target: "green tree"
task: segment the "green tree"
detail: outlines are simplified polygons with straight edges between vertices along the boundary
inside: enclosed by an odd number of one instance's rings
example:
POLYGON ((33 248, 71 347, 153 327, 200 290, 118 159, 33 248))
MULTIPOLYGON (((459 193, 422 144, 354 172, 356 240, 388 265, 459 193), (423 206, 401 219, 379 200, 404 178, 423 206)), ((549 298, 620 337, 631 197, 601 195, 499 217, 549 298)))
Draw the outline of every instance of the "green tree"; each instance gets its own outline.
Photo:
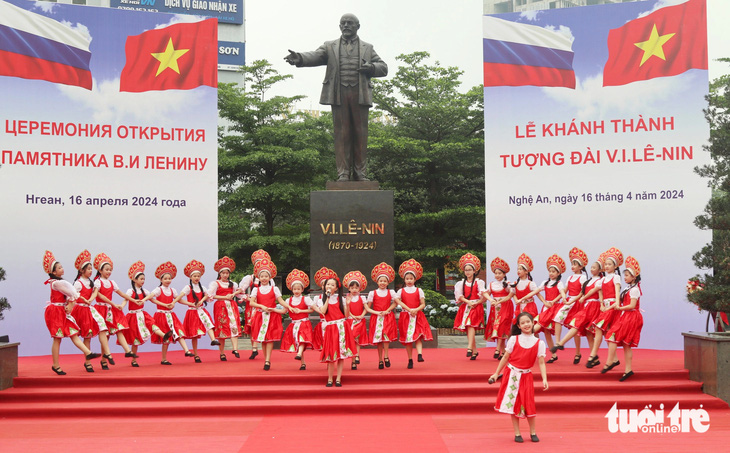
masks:
POLYGON ((291 75, 280 75, 266 60, 258 60, 243 68, 245 87, 229 84, 219 84, 219 115, 230 123, 219 131, 219 249, 241 263, 247 262, 251 252, 259 248, 264 248, 277 258, 277 264, 283 271, 308 262, 309 244, 309 191, 323 187, 328 176, 332 177, 334 165, 329 166, 331 139, 331 129, 327 120, 293 112, 293 103, 303 97, 265 96, 272 87, 289 79, 291 75))
MULTIPOLYGON (((0 321, 4 319, 4 317, 3 312, 10 309, 11 307, 6 297, 0 297, 0 321)), ((4 269, 0 267, 0 281, 3 281, 7 278, 5 277, 6 273, 4 269)))
MULTIPOLYGON (((711 153, 712 163, 695 169, 696 173, 709 179, 708 183, 714 193, 705 208, 704 214, 697 216, 694 223, 699 229, 712 230, 712 241, 693 256, 694 263, 701 269, 708 269, 712 271, 694 279, 702 289, 695 291, 688 295, 689 300, 704 310, 712 312, 730 312, 730 76, 726 75, 711 81, 708 99, 708 107, 705 111, 705 115, 710 125, 710 140, 705 149, 711 153)), ((725 58, 720 60, 730 64, 730 59, 725 58)))
POLYGON ((456 68, 427 63, 430 56, 426 51, 396 56, 402 63, 392 78, 374 81, 374 102, 383 115, 374 115, 369 141, 371 174, 387 189, 395 190, 396 261, 413 257, 422 262, 425 267, 433 269, 443 266, 448 260, 470 251, 483 258, 485 247, 483 107, 483 87, 475 86, 465 92, 460 91, 462 71, 456 68))

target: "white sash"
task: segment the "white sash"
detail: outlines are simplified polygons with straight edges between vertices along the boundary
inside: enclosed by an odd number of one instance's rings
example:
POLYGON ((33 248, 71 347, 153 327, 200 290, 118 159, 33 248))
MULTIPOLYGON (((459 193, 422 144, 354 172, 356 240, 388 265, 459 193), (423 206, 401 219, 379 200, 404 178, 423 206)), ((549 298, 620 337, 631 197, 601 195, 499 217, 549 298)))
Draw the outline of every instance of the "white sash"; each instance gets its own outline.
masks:
POLYGON ((208 315, 204 310, 202 307, 196 309, 197 313, 198 316, 206 331, 206 332, 214 328, 212 321, 208 315))
MULTIPOLYGON (((134 314, 136 319, 135 319, 137 323, 138 329, 143 341, 144 342, 148 341, 151 336, 151 332, 147 329, 144 316, 143 309, 139 309, 135 310, 130 310, 129 313, 134 314)), ((142 343, 138 339, 135 339, 133 343, 137 345, 142 343)))
POLYGON ((299 346, 299 338, 298 334, 301 326, 301 323, 305 321, 309 321, 309 319, 307 318, 300 318, 302 319, 292 320, 291 322, 293 326, 293 331, 292 331, 294 342, 295 347, 298 348, 299 346))
POLYGON ((466 329, 466 325, 468 318, 470 312, 472 307, 467 304, 464 312, 463 315, 460 326, 460 329, 466 329))
POLYGON ((509 381, 507 384, 507 389, 500 403, 498 410, 499 412, 511 414, 515 414, 516 412, 514 408, 519 391, 522 373, 531 373, 531 369, 519 369, 510 364, 507 364, 511 371, 509 377, 509 381))
POLYGON ((239 336, 239 331, 240 327, 236 321, 235 314, 234 314, 232 302, 229 300, 225 300, 226 311, 228 316, 230 331, 231 329, 231 337, 236 336, 235 337, 239 336))
MULTIPOLYGON (((405 312, 409 317, 409 321, 406 333, 406 338, 405 342, 410 343, 414 342, 413 335, 414 337, 417 318, 417 313, 415 316, 410 314, 410 312, 405 312)), ((401 312, 401 316, 405 313, 401 312)))
POLYGON ((377 315, 375 331, 373 338, 373 343, 379 343, 383 342, 384 324, 384 319, 386 315, 377 315))
POLYGON ((158 312, 163 313, 165 316, 166 321, 169 328, 172 332, 172 337, 173 341, 177 341, 180 337, 176 331, 175 332, 174 321, 172 315, 172 310, 158 310, 158 312))
POLYGON ((351 350, 347 349, 345 329, 345 324, 346 318, 329 321, 325 321, 322 323, 326 326, 331 325, 336 325, 338 329, 339 339, 339 359, 342 359, 350 357, 353 355, 351 350))
POLYGON ((574 306, 577 302, 577 301, 570 305, 563 305, 557 313, 553 320, 555 322, 562 324, 565 319, 566 319, 569 312, 574 306))

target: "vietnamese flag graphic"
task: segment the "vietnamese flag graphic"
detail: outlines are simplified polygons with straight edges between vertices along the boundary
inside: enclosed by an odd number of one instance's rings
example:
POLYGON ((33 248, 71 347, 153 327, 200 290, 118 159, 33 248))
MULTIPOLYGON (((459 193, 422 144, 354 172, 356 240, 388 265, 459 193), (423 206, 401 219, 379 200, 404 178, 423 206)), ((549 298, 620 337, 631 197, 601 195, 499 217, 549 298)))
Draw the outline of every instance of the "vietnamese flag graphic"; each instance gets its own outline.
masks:
POLYGON ((661 77, 677 75, 691 69, 708 69, 707 39, 706 0, 690 0, 686 3, 662 8, 644 17, 633 20, 619 28, 610 30, 608 37, 609 56, 603 72, 603 86, 625 85, 632 82, 661 77))
POLYGON ((120 91, 135 92, 175 89, 186 90, 203 85, 217 87, 217 19, 208 19, 200 22, 175 24, 161 29, 150 30, 135 36, 128 36, 125 47, 126 62, 121 74, 120 91))

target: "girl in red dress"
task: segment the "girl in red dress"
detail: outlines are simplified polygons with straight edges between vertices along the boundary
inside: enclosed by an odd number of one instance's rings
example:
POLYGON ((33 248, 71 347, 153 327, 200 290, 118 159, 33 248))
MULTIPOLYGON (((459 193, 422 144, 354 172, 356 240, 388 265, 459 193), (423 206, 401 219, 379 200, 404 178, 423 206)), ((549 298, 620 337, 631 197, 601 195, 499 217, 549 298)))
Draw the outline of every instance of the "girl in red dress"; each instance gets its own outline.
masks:
POLYGON ((413 368, 412 350, 415 344, 418 362, 424 362, 422 351, 424 341, 433 341, 431 328, 423 311, 426 305, 424 291, 414 285, 423 276, 423 270, 422 265, 414 259, 410 259, 399 265, 399 275, 404 281, 406 286, 397 291, 397 304, 403 309, 399 315, 399 341, 405 346, 408 357, 408 370, 413 368))
POLYGON ((603 268, 606 275, 601 281, 601 292, 602 296, 601 313, 598 318, 592 323, 595 328, 594 342, 587 367, 592 368, 599 364, 598 352, 603 336, 611 327, 619 312, 614 309, 620 305, 620 297, 619 299, 621 285, 620 274, 620 267, 623 263, 623 253, 618 249, 613 247, 604 253, 604 263, 603 268))
MULTIPOLYGON (((101 316, 105 319, 107 326, 109 335, 117 335, 117 343, 122 347, 125 352, 125 357, 132 357, 133 353, 124 336, 123 331, 129 328, 123 309, 126 303, 132 299, 121 291, 115 281, 109 279, 113 269, 113 263, 109 257, 104 253, 99 253, 94 260, 94 268, 97 269, 97 274, 94 279, 94 285, 96 297, 96 302, 95 307, 101 316), (113 293, 116 293, 126 300, 120 305, 112 303, 113 293), (122 331, 122 335, 118 334, 122 331)), ((102 369, 108 369, 106 362, 107 360, 113 366, 115 363, 110 353, 108 353, 102 357, 101 364, 102 369)))
POLYGON ((345 298, 345 309, 347 313, 347 322, 349 325, 356 343, 356 354, 352 357, 351 370, 357 370, 357 366, 360 362, 359 354, 361 345, 369 345, 369 338, 367 332, 365 317, 366 313, 365 308, 366 300, 360 293, 365 290, 367 283, 367 278, 359 271, 352 271, 345 275, 343 279, 343 286, 350 290, 345 298))
POLYGON ((312 325, 309 319, 309 314, 315 311, 311 308, 313 304, 311 299, 303 294, 305 288, 309 287, 309 276, 304 272, 294 268, 287 277, 286 282, 287 288, 292 291, 293 296, 285 300, 283 304, 288 311, 291 321, 284 334, 281 344, 281 352, 296 353, 295 360, 301 360, 300 370, 306 370, 306 364, 304 358, 304 353, 307 347, 312 348, 313 344, 313 334, 312 325))
POLYGON ((620 305, 614 308, 620 314, 605 335, 608 346, 607 364, 601 372, 605 373, 621 363, 616 358, 616 350, 618 345, 622 345, 624 349, 625 371, 619 380, 622 382, 633 376, 632 363, 633 348, 638 346, 643 325, 643 317, 641 313, 639 300, 642 293, 640 283, 641 279, 639 262, 633 257, 629 255, 626 259, 626 268, 624 272, 625 282, 629 285, 620 295, 620 305))
POLYGON ((286 313, 285 308, 277 308, 277 303, 283 306, 284 302, 279 288, 272 284, 277 272, 275 264, 267 258, 258 261, 254 267, 254 273, 261 282, 260 286, 253 290, 249 298, 249 304, 255 309, 251 325, 251 340, 261 343, 265 356, 264 370, 269 370, 272 351, 274 346, 274 342, 281 340, 283 331, 281 315, 286 313))
POLYGON ((531 273, 534 268, 533 262, 530 257, 523 253, 518 258, 518 265, 517 269, 518 281, 512 285, 515 291, 515 306, 514 310, 515 316, 523 312, 530 313, 534 319, 538 313, 537 306, 532 297, 527 297, 528 294, 536 290, 537 286, 534 282, 531 273))
POLYGON ((234 271, 236 266, 235 261, 225 256, 214 263, 214 269, 218 274, 217 280, 211 282, 208 288, 208 295, 211 300, 215 300, 214 307, 214 334, 219 343, 220 361, 227 361, 224 351, 225 344, 224 340, 230 338, 233 348, 232 352, 236 358, 241 358, 238 349, 238 338, 241 332, 241 322, 239 310, 235 298, 243 292, 234 282, 230 281, 230 274, 234 271))
MULTIPOLYGON (((260 285, 260 282, 254 274, 244 276, 239 286, 241 293, 240 298, 245 302, 243 333, 250 335, 251 333, 251 322, 253 318, 253 309, 248 302, 248 299, 252 291, 260 285)), ((264 249, 259 249, 252 253, 251 258, 252 265, 255 266, 258 261, 265 258, 271 260, 270 256, 264 249)), ((249 358, 252 361, 258 354, 258 347, 261 345, 257 342, 252 341, 252 352, 249 358)))
MULTIPOLYGON (((80 253, 75 262, 75 266, 78 272, 73 284, 75 289, 81 296, 77 301, 71 313, 80 329, 79 335, 83 338, 84 345, 90 350, 91 338, 98 336, 102 349, 102 354, 107 359, 110 355, 108 340, 108 329, 105 320, 90 302, 96 297, 98 290, 96 292, 91 277, 93 270, 91 260, 91 254, 87 249, 80 253)), ((88 359, 84 364, 87 372, 94 372, 94 368, 88 359)), ((102 369, 108 370, 106 363, 102 363, 102 369)))
POLYGON ((454 329, 467 332, 468 342, 466 356, 475 361, 479 354, 476 350, 476 331, 485 328, 485 322, 484 303, 487 299, 484 295, 485 285, 483 281, 476 277, 481 265, 479 258, 468 252, 459 259, 459 268, 466 277, 461 281, 457 282, 454 288, 455 303, 459 306, 454 323, 454 329))
MULTIPOLYGON (((325 320, 324 316, 317 308, 323 306, 323 298, 321 294, 313 298, 313 308, 318 313, 320 318, 317 326, 313 328, 313 349, 322 351, 323 338, 325 327, 325 320)), ((336 273, 332 270, 326 267, 322 267, 315 273, 314 277, 315 281, 322 291, 323 295, 325 291, 324 286, 328 278, 336 278, 336 273)))
MULTIPOLYGON (((569 340, 577 335, 586 337, 589 349, 593 349, 594 335, 595 329, 592 323, 597 320, 601 313, 601 281, 604 275, 602 271, 604 254, 601 254, 597 260, 591 265, 591 278, 583 283, 577 303, 582 307, 575 314, 566 318, 566 326, 570 328, 569 332, 559 341, 553 347, 554 350, 562 349, 569 340)), ((576 355, 574 359, 574 364, 579 363, 581 356, 578 349, 576 349, 576 355)), ((593 357, 589 356, 587 366, 589 368, 593 367, 592 363, 593 357)), ((578 340, 576 340, 577 347, 579 346, 578 340)))
POLYGON ((397 295, 392 289, 388 289, 388 285, 395 279, 395 271, 388 263, 382 262, 374 267, 371 273, 372 280, 377 283, 378 288, 369 293, 365 310, 371 313, 369 331, 369 344, 377 345, 379 360, 379 369, 392 366, 388 355, 390 341, 397 341, 397 328, 395 316, 393 311, 396 306, 397 295))
POLYGON ((172 336, 167 340, 162 337, 156 336, 152 338, 152 343, 158 344, 162 344, 162 365, 172 365, 167 359, 167 352, 169 345, 172 341, 178 342, 184 350, 186 358, 195 356, 188 348, 185 342, 186 333, 180 320, 172 310, 175 304, 175 300, 177 293, 170 285, 177 273, 177 269, 175 265, 169 261, 159 265, 155 272, 155 277, 160 279, 160 286, 156 287, 143 301, 150 300, 158 306, 154 316, 155 324, 164 332, 172 331, 172 336))
MULTIPOLYGON (((578 312, 583 309, 583 304, 579 301, 584 283, 587 281, 587 273, 585 267, 587 264, 587 255, 580 249, 575 247, 569 251, 569 257, 571 264, 571 269, 574 273, 568 279, 566 283, 566 296, 565 303, 561 304, 553 319, 555 328, 555 339, 560 342, 563 326, 568 324, 568 320, 574 319, 578 312)), ((580 336, 575 336, 576 349, 573 364, 579 364, 581 357, 580 336)), ((556 348, 561 350, 565 348, 560 346, 556 348)))
MULTIPOLYGON (((127 322, 130 328, 122 332, 125 338, 130 345, 135 358, 139 345, 143 344, 150 339, 153 334, 159 337, 166 343, 172 336, 173 333, 171 329, 166 333, 162 332, 157 325, 155 325, 153 317, 144 311, 144 302, 149 294, 143 288, 145 281, 145 265, 141 261, 137 261, 130 266, 128 273, 132 287, 126 293, 131 299, 129 307, 129 312, 127 315, 127 322)), ((139 367, 138 361, 134 360, 130 363, 134 367, 139 367)))
POLYGON ((76 300, 84 301, 79 294, 69 282, 61 279, 64 274, 64 270, 62 266, 50 251, 46 251, 43 260, 43 268, 50 278, 44 284, 50 284, 51 294, 50 299, 44 313, 45 320, 50 334, 53 339, 52 350, 52 356, 53 362, 52 369, 58 376, 67 374, 60 369, 59 353, 62 338, 69 337, 76 347, 82 351, 87 361, 101 356, 101 354, 91 352, 78 335, 80 329, 71 315, 76 300))
POLYGON ((536 415, 532 369, 536 361, 539 365, 544 391, 548 390, 548 385, 545 362, 546 348, 545 343, 537 338, 533 333, 533 318, 531 314, 524 312, 517 315, 517 324, 513 330, 513 334, 507 342, 505 355, 500 362, 495 373, 488 379, 490 384, 495 383, 502 369, 507 368, 502 379, 495 406, 495 410, 502 413, 510 414, 515 434, 515 442, 523 443, 519 425, 519 418, 527 418, 532 442, 539 442, 535 427, 535 419, 536 415))
POLYGON ((356 345, 346 318, 346 309, 343 302, 341 285, 336 277, 327 279, 325 286, 325 295, 322 306, 317 309, 325 316, 325 330, 323 338, 323 344, 320 361, 327 363, 328 376, 327 387, 332 387, 335 363, 337 370, 335 386, 341 387, 341 378, 344 360, 353 356, 356 345))
MULTIPOLYGON (((552 334, 554 333, 554 318, 561 306, 560 301, 565 299, 565 293, 564 286, 561 281, 561 278, 566 269, 566 264, 562 258, 555 254, 548 258, 546 265, 549 273, 549 280, 545 281, 536 289, 524 297, 529 298, 537 294, 543 303, 543 308, 539 315, 535 319, 535 335, 543 329, 548 346, 552 348, 554 345, 552 334), (540 291, 545 291, 545 296, 540 295, 540 291)), ((551 358, 547 363, 552 363, 558 360, 558 356, 554 352, 551 358)))
POLYGON ((497 345, 494 354, 494 359, 501 359, 505 351, 505 342, 510 336, 513 318, 513 311, 512 298, 514 294, 514 289, 508 284, 506 275, 510 270, 508 263, 497 256, 491 263, 490 267, 495 276, 496 280, 490 283, 486 290, 485 297, 490 301, 491 305, 489 320, 485 328, 485 339, 488 341, 496 341, 497 345))
POLYGON ((175 303, 179 302, 188 307, 183 322, 183 329, 186 333, 187 337, 192 340, 192 344, 195 364, 203 362, 198 355, 197 348, 199 338, 206 334, 211 338, 211 346, 216 346, 220 344, 215 338, 213 332, 214 326, 210 315, 204 307, 204 303, 207 307, 208 296, 200 283, 201 278, 205 271, 205 266, 197 260, 193 260, 184 267, 184 275, 189 278, 189 284, 185 286, 175 299, 175 303), (187 296, 185 300, 182 299, 187 296))

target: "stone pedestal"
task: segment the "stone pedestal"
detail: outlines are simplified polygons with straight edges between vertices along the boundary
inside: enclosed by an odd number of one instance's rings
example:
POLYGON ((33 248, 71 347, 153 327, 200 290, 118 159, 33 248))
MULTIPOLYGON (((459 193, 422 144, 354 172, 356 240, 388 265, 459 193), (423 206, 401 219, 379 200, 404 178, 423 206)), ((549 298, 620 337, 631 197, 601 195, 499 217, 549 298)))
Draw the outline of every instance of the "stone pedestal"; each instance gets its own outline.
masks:
POLYGON ((0 343, 0 391, 13 386, 13 379, 18 376, 18 347, 20 343, 0 343))
MULTIPOLYGON (((393 191, 381 190, 352 190, 350 189, 377 188, 377 181, 328 182, 332 190, 310 192, 310 278, 312 288, 318 288, 313 278, 314 273, 323 266, 333 269, 341 279, 349 271, 358 270, 368 277, 373 267, 382 261, 394 266, 394 236, 393 191)), ((369 282, 369 289, 373 289, 375 285, 369 282)))
POLYGON ((703 383, 703 392, 720 398, 730 404, 730 334, 726 333, 684 332, 684 366, 689 371, 691 380, 703 383))

